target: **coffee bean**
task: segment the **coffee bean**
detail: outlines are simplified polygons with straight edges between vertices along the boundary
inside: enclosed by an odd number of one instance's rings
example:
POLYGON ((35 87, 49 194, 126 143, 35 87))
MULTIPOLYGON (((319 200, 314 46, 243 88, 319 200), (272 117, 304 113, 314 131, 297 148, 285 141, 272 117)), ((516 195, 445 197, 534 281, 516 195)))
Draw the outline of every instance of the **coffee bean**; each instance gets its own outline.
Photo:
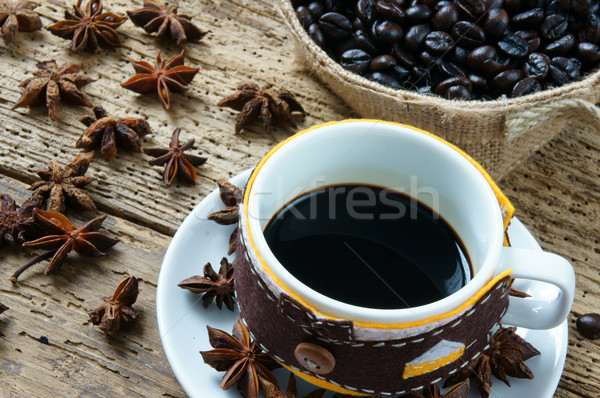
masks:
POLYGON ((366 24, 371 24, 376 18, 377 13, 375 0, 359 0, 356 4, 356 13, 358 18, 366 24))
POLYGON ((416 24, 422 24, 426 22, 431 18, 432 12, 431 8, 425 5, 417 5, 410 7, 405 10, 406 16, 406 22, 407 22, 413 25, 416 24))
POLYGON ((356 43, 357 47, 368 53, 372 55, 377 54, 380 50, 371 38, 362 31, 358 30, 354 34, 354 40, 356 43))
POLYGON ((457 0, 456 3, 458 7, 463 13, 466 16, 474 20, 475 19, 485 13, 488 9, 484 0, 457 0))
POLYGON ((296 8, 296 14, 302 26, 306 29, 313 23, 313 17, 308 7, 304 6, 300 6, 296 8))
POLYGON ((467 59, 469 52, 468 50, 464 48, 459 46, 455 46, 451 52, 449 58, 451 61, 457 64, 462 66, 466 66, 467 64, 467 59))
POLYGON ((472 85, 474 89, 476 88, 478 89, 487 88, 488 84, 488 80, 482 76, 473 74, 468 74, 468 78, 472 85))
MULTIPOLYGON (((429 7, 433 10, 435 8, 433 7, 438 7, 440 3, 444 3, 443 4, 442 6, 451 3, 450 1, 444 0, 421 0, 421 2, 420 3, 429 7)), ((437 9, 436 9, 433 11, 437 11, 437 9)))
POLYGON ((558 39, 564 35, 567 31, 568 23, 566 18, 559 14, 555 14, 547 17, 542 23, 540 27, 540 32, 543 37, 549 40, 553 41, 558 39))
POLYGON ((371 31, 372 36, 375 40, 385 44, 393 44, 399 42, 403 37, 404 33, 402 27, 394 22, 388 21, 378 20, 373 23, 371 31))
POLYGON ((393 67, 391 71, 394 76, 398 80, 401 82, 404 82, 410 79, 411 74, 409 70, 399 65, 398 65, 394 67, 393 67))
POLYGON ((485 43, 485 34, 482 28, 475 24, 471 22, 467 21, 459 21, 453 26, 452 31, 452 35, 456 42, 462 46, 466 48, 471 49, 481 46, 485 43))
POLYGON ((472 94, 471 90, 461 85, 456 85, 458 86, 452 86, 446 91, 445 95, 447 99, 454 100, 471 100, 472 98, 472 94))
POLYGON ((586 19, 585 23, 584 28, 581 33, 581 40, 584 41, 596 44, 600 44, 600 16, 594 14, 590 14, 586 19))
POLYGON ((445 7, 452 5, 454 5, 453 1, 443 0, 439 0, 441 1, 437 1, 436 4, 432 5, 428 4, 425 4, 425 2, 420 2, 430 7, 432 10, 434 15, 435 14, 442 8, 445 7))
POLYGON ((426 82, 430 80, 429 73, 428 69, 420 65, 415 65, 411 70, 411 76, 413 81, 418 82, 426 81, 426 82))
POLYGON ((575 39, 573 34, 567 34, 561 38, 553 42, 552 42, 545 46, 545 51, 548 55, 553 56, 567 55, 571 51, 575 45, 575 39))
POLYGON ((578 44, 577 49, 577 57, 585 64, 591 66, 597 66, 600 62, 600 47, 592 43, 584 42, 578 44))
POLYGON ((442 60, 438 64, 438 68, 444 77, 465 77, 466 73, 464 69, 457 65, 451 62, 442 60))
POLYGON ((342 67, 355 73, 359 74, 363 74, 367 72, 369 68, 371 62, 371 58, 369 54, 364 51, 360 49, 352 49, 343 53, 340 59, 340 63, 342 67))
POLYGON ((392 47, 391 53, 396 59, 400 65, 408 69, 412 69, 416 64, 414 57, 407 51, 398 44, 397 44, 392 47))
POLYGON ((314 20, 318 20, 325 12, 325 9, 324 4, 318 1, 314 1, 308 4, 308 8, 314 20))
POLYGON ((587 8, 589 4, 589 0, 560 0, 561 7, 566 11, 569 12, 581 13, 585 11, 587 8))
POLYGON ((578 80, 580 76, 578 63, 574 60, 563 57, 554 57, 550 66, 550 74, 554 82, 560 85, 567 84, 574 80, 578 80))
POLYGON ((426 37, 431 31, 430 25, 421 24, 412 26, 406 33, 403 43, 404 47, 408 50, 414 53, 418 52, 422 47, 426 37))
POLYGON ((380 72, 374 72, 369 75, 369 79, 394 89, 397 89, 401 87, 400 82, 393 76, 389 74, 380 72))
POLYGON ((325 48, 326 44, 325 37, 318 23, 313 23, 313 24, 309 26, 308 33, 311 38, 319 47, 324 48, 325 48))
POLYGON ((532 30, 523 30, 515 32, 513 34, 522 38, 528 42, 529 46, 529 53, 537 51, 541 43, 541 40, 537 34, 536 31, 532 30))
POLYGON ((499 8, 491 8, 484 20, 483 26, 485 33, 489 36, 497 38, 503 36, 509 25, 509 18, 508 14, 505 9, 499 8))
POLYGON ((453 26, 457 23, 459 19, 459 15, 457 6, 453 4, 448 5, 440 8, 436 13, 433 19, 433 25, 435 29, 441 31, 450 32, 453 26))
POLYGON ((553 57, 551 64, 560 68, 565 71, 569 80, 574 81, 580 79, 581 75, 580 76, 581 62, 575 58, 557 57, 553 57))
POLYGON ((564 11, 561 6, 560 4, 560 0, 551 0, 545 9, 546 16, 555 15, 555 14, 559 14, 565 17, 568 16, 568 12, 564 11))
POLYGON ((319 20, 319 25, 324 33, 332 37, 337 38, 343 38, 349 35, 352 31, 352 24, 349 19, 345 16, 339 13, 333 12, 329 12, 321 16, 319 20))
POLYGON ((491 81, 491 85, 495 88, 504 92, 510 92, 514 86, 523 76, 523 72, 519 69, 511 69, 502 72, 495 76, 491 81))
POLYGON ((426 48, 430 51, 435 54, 442 54, 447 52, 453 47, 454 43, 454 39, 449 33, 440 31, 433 31, 426 36, 424 44, 426 48))
POLYGON ((526 40, 519 36, 514 34, 511 34, 506 36, 498 42, 498 48, 504 53, 510 57, 515 58, 523 58, 527 56, 529 52, 529 44, 526 40))
POLYGON ((541 86, 539 82, 535 78, 531 77, 526 77, 515 84, 511 92, 511 98, 514 98, 541 91, 541 86))
POLYGON ((430 94, 431 92, 431 86, 429 85, 425 85, 417 88, 417 92, 420 94, 430 94))
POLYGON ((512 27, 519 29, 524 28, 524 29, 536 27, 538 25, 544 20, 544 16, 545 14, 543 8, 536 8, 517 14, 512 17, 510 21, 512 27))
POLYGON ((435 93, 439 95, 444 96, 446 92, 449 88, 453 86, 460 85, 464 87, 471 88, 471 83, 469 79, 465 77, 452 77, 442 81, 436 85, 435 89, 435 93))
POLYGON ((372 59, 370 65, 370 70, 374 72, 379 71, 390 69, 397 66, 397 61, 393 56, 389 55, 381 55, 372 59))
POLYGON ((496 49, 488 44, 475 49, 467 56, 467 62, 472 71, 481 73, 486 76, 493 76, 503 71, 507 70, 510 66, 510 60, 500 60, 497 55, 496 49))
POLYGON ((405 17, 405 13, 403 9, 392 1, 379 0, 376 4, 377 14, 378 12, 378 18, 395 21, 396 22, 402 22, 405 17))
POLYGON ((544 80, 548 74, 551 61, 547 55, 540 53, 533 53, 528 56, 523 69, 524 73, 527 77, 532 77, 539 80, 544 80))
POLYGON ((594 340, 600 338, 600 314, 591 313, 580 316, 577 320, 576 326, 579 333, 584 337, 588 339, 594 340))
POLYGON ((419 54, 418 59, 422 65, 424 65, 427 67, 439 60, 439 57, 427 51, 423 51, 419 54))

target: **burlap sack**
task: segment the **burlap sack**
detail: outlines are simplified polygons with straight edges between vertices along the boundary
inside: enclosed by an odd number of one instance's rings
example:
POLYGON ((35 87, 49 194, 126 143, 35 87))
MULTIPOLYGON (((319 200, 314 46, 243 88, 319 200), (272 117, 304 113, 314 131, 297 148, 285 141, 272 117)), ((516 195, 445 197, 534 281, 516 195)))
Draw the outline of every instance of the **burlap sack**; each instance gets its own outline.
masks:
POLYGON ((600 102, 600 72, 593 73, 582 81, 515 99, 487 101, 470 101, 448 100, 432 95, 425 95, 405 90, 394 90, 345 70, 316 45, 302 27, 289 0, 279 0, 279 9, 297 44, 299 58, 316 76, 345 101, 362 117, 388 120, 411 125, 431 132, 455 144, 476 159, 495 178, 500 178, 520 161, 526 158, 561 131, 569 123, 585 124, 585 129, 600 130, 600 110, 593 105, 600 102))

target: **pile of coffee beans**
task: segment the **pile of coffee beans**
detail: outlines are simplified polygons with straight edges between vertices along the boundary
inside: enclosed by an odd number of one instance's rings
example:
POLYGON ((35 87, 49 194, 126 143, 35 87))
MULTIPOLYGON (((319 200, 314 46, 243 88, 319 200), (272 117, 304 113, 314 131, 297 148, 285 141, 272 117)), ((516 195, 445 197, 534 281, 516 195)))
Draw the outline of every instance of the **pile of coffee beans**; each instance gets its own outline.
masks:
POLYGON ((344 68, 392 88, 403 88, 425 93, 434 93, 449 99, 489 99, 517 97, 580 80, 586 74, 597 69, 600 62, 600 0, 316 0, 292 0, 297 16, 311 38, 344 68))

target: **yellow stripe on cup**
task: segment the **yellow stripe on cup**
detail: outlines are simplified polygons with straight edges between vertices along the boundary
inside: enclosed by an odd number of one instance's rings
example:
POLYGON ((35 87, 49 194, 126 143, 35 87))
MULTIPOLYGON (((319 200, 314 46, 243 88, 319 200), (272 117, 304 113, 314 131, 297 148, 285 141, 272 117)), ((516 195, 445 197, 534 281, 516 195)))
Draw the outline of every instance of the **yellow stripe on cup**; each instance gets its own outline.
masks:
MULTIPOLYGON (((273 148, 262 158, 249 177, 243 197, 243 214, 248 242, 260 262, 262 269, 269 274, 273 281, 297 301, 320 317, 327 319, 336 319, 317 310, 296 294, 290 291, 272 271, 258 252, 251 233, 248 220, 248 203, 251 189, 258 173, 269 158, 283 146, 294 139, 316 129, 331 125, 356 122, 367 122, 387 124, 401 127, 417 131, 435 139, 450 147, 467 159, 484 177, 492 189, 499 203, 502 213, 504 228, 506 230, 514 213, 514 207, 484 169, 470 156, 453 144, 431 133, 411 126, 393 122, 369 119, 348 119, 342 121, 330 122, 314 126, 299 132, 281 142, 273 148)), ((415 327, 442 320, 458 314, 467 308, 473 305, 501 279, 509 275, 513 270, 508 269, 490 281, 470 299, 452 311, 425 319, 409 323, 395 324, 381 324, 365 322, 353 322, 356 327, 380 329, 402 329, 415 327)), ((505 245, 509 244, 505 238, 505 245)))

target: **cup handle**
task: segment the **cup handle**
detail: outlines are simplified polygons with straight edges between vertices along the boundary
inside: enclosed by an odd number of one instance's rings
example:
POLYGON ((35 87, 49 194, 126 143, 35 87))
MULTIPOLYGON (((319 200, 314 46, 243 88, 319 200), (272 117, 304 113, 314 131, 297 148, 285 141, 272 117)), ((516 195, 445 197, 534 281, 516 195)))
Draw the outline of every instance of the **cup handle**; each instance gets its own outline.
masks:
POLYGON ((502 247, 502 270, 512 268, 511 277, 546 282, 554 285, 560 289, 560 294, 554 299, 542 299, 534 297, 524 298, 510 297, 508 309, 501 322, 505 324, 533 329, 549 329, 557 326, 564 322, 570 311, 573 302, 575 290, 575 275, 571 264, 561 256, 547 252, 509 247, 502 247))

